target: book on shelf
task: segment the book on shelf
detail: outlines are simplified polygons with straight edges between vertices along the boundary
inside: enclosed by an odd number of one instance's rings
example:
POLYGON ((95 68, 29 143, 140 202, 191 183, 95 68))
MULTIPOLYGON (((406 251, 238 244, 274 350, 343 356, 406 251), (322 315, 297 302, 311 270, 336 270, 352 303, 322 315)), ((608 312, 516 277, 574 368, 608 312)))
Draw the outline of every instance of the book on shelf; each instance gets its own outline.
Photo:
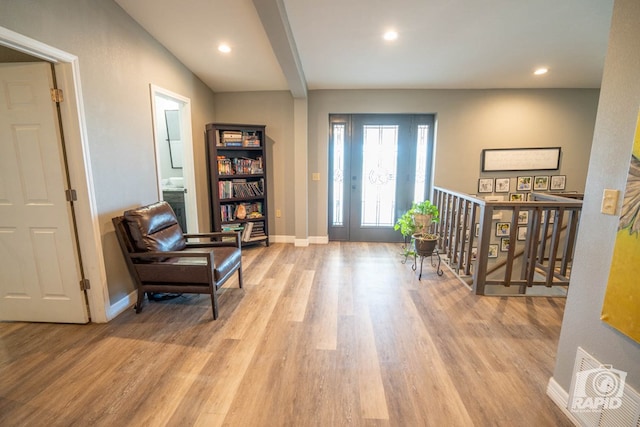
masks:
POLYGON ((234 196, 234 191, 233 182, 229 181, 219 181, 218 184, 219 193, 219 197, 220 199, 224 199, 233 198, 234 196))
POLYGON ((253 222, 247 222, 245 226, 244 230, 242 234, 242 241, 248 242, 251 236, 251 232, 254 224, 253 222))
POLYGON ((264 195, 263 189, 261 187, 258 182, 237 182, 233 181, 233 193, 234 197, 244 198, 253 197, 258 197, 264 195))
POLYGON ((226 224, 222 225, 222 231, 243 231, 244 229, 244 225, 240 223, 229 223, 231 224, 226 224))
POLYGON ((217 156, 217 163, 218 171, 219 175, 232 175, 233 173, 233 168, 231 159, 229 159, 224 156, 217 156))
POLYGON ((261 142, 257 131, 245 131, 243 137, 243 146, 246 147, 260 147, 261 142))

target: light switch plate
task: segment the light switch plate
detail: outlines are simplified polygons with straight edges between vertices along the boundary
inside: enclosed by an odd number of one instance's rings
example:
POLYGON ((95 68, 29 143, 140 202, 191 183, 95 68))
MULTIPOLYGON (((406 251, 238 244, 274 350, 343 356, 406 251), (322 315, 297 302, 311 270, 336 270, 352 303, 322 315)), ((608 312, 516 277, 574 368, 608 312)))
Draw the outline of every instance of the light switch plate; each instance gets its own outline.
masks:
POLYGON ((619 190, 611 189, 604 189, 603 196, 601 208, 601 213, 611 215, 615 215, 616 213, 619 195, 619 190))
POLYGON ((312 173, 312 180, 315 181, 319 181, 320 179, 320 173, 312 173))

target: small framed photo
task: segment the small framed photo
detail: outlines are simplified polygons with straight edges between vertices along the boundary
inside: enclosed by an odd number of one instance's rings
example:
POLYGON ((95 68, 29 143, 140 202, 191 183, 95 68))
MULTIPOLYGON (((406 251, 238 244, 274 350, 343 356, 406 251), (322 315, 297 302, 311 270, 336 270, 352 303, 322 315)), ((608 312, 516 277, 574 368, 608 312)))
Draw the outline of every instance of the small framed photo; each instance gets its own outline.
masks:
POLYGON ((475 223, 475 228, 474 237, 479 237, 480 223, 475 223))
POLYGON ((520 211, 518 215, 517 224, 520 225, 527 225, 528 223, 529 215, 529 211, 525 211, 520 211))
POLYGON ((496 228, 495 235, 498 237, 505 236, 509 236, 510 232, 510 223, 508 222, 497 222, 496 224, 496 228))
POLYGON ((488 258, 496 258, 498 257, 499 245, 497 244, 490 244, 488 250, 488 258))
POLYGON ((533 190, 536 191, 545 191, 549 189, 549 176, 536 176, 534 177, 533 190))
POLYGON ((517 183, 516 190, 519 191, 531 191, 532 189, 532 177, 530 176, 518 176, 517 179, 517 183))
POLYGON ((503 252, 507 252, 509 249, 510 244, 510 240, 507 236, 507 238, 501 238, 500 245, 500 251, 503 252))
POLYGON ((478 193, 492 193, 493 191, 494 182, 493 178, 480 178, 478 182, 478 193))
POLYGON ((518 241, 522 241, 526 240, 527 230, 527 226, 519 226, 517 232, 517 239, 518 241))
POLYGON ((509 201, 526 201, 526 194, 524 193, 510 193, 509 196, 509 201))
POLYGON ((477 259, 477 254, 478 252, 477 247, 472 247, 471 250, 471 260, 474 261, 477 259))
POLYGON ((508 193, 510 188, 510 178, 496 178, 495 181, 495 192, 498 193, 508 193))
POLYGON ((557 175, 555 176, 551 176, 550 185, 550 189, 551 191, 560 190, 564 190, 566 186, 566 175, 557 175))

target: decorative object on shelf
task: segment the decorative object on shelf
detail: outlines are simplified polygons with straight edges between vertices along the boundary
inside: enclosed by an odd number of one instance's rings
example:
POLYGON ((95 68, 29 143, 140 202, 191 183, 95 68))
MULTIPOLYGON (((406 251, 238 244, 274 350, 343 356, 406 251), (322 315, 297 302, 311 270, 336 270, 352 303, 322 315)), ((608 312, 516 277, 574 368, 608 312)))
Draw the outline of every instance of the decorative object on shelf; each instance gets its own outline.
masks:
POLYGON ((235 215, 236 219, 241 219, 239 220, 245 219, 247 214, 245 206, 242 204, 238 204, 236 207, 235 215))
POLYGON ((256 125, 212 123, 206 125, 207 166, 210 201, 210 210, 212 229, 216 231, 231 228, 242 233, 242 244, 261 243, 269 245, 268 230, 267 187, 266 133, 264 125, 256 125))

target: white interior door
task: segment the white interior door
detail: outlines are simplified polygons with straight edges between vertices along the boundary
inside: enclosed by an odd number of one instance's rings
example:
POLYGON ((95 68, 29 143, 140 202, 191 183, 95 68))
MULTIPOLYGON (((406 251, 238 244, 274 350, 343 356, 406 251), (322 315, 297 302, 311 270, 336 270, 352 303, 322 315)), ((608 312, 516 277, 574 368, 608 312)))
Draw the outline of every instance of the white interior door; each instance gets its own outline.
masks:
POLYGON ((21 63, 17 64, 0 64, 0 320, 76 323, 87 323, 88 317, 85 294, 80 288, 81 275, 76 248, 70 205, 66 200, 66 173, 55 104, 51 101, 49 90, 53 85, 49 63, 21 63))

